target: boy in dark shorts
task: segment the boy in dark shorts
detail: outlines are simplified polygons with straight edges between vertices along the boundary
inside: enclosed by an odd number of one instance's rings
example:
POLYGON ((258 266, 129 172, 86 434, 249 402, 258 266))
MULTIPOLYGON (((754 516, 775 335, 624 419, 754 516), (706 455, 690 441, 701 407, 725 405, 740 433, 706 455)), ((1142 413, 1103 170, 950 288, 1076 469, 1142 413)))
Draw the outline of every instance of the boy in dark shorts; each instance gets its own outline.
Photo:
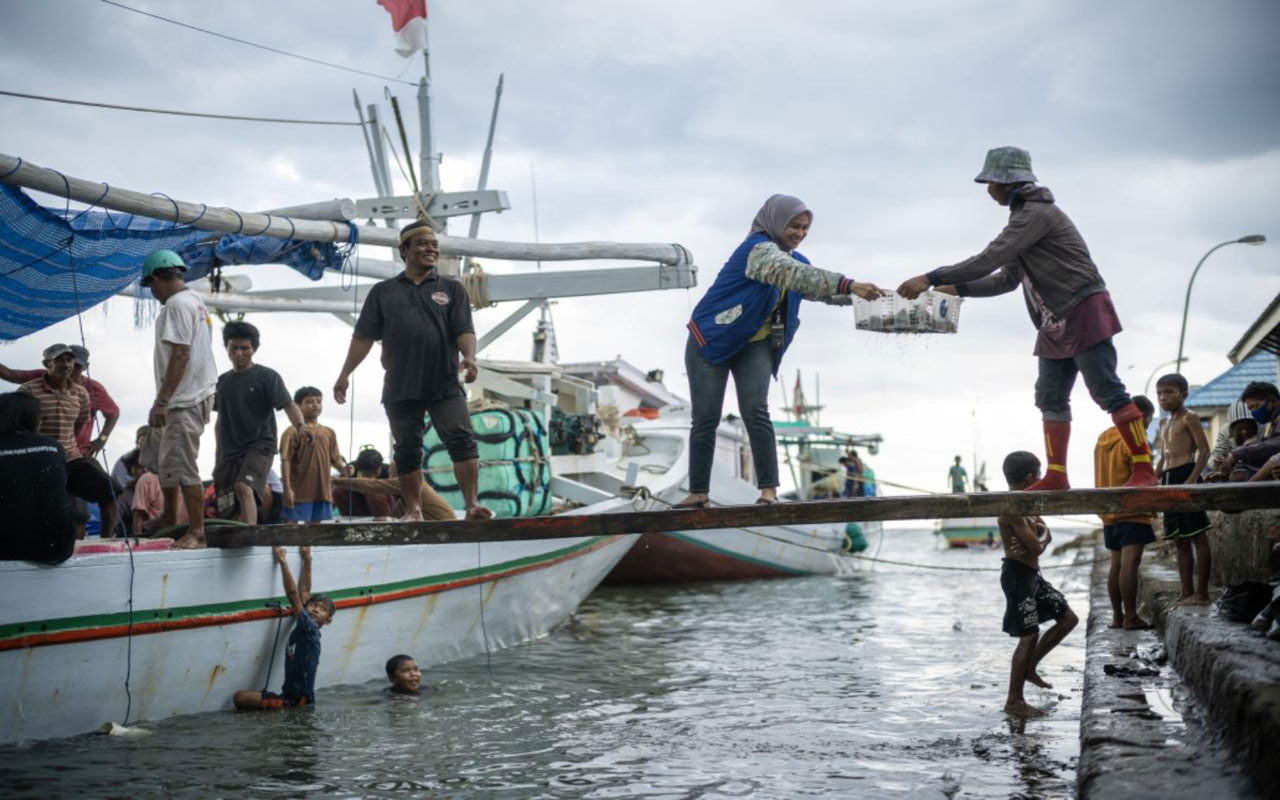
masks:
MULTIPOLYGON (((1156 541, 1153 528, 1154 514, 1147 513, 1100 514, 1103 524, 1104 544, 1110 555, 1108 592, 1113 612, 1111 627, 1133 630, 1151 628, 1150 623, 1138 616, 1136 607, 1139 571, 1144 547, 1156 541)), ((1131 475, 1132 465, 1130 453, 1115 428, 1109 428, 1100 435, 1095 446, 1095 485, 1100 488, 1122 487, 1131 475)), ((1143 428, 1149 427, 1155 409, 1149 398, 1139 395, 1132 399, 1143 415, 1143 428)))
POLYGON ((386 690, 392 694, 416 696, 420 694, 421 678, 421 671, 415 659, 409 655, 399 654, 388 659, 385 666, 388 679, 391 684, 386 690))
MULTIPOLYGON (((1001 585, 1007 602, 1002 630, 1019 640, 1012 658, 1008 696, 1004 709, 1006 713, 1021 717, 1042 716, 1044 712, 1027 704, 1022 691, 1027 681, 1043 688, 1053 688, 1037 672, 1038 663, 1078 624, 1078 617, 1070 608, 1064 596, 1047 582, 1039 571, 1038 558, 1051 541, 1051 534, 1042 519, 1037 516, 1002 515, 998 521, 1005 557, 1002 564, 1001 585), (1053 619, 1057 623, 1040 637, 1039 624, 1053 619)), ((1017 451, 1008 455, 1003 463, 1003 471, 1011 491, 1025 490, 1040 479, 1040 462, 1036 456, 1026 451, 1017 451)))
POLYGON ((217 453, 213 473, 219 515, 227 517, 238 507, 237 520, 251 525, 258 523, 258 507, 267 491, 267 477, 275 457, 277 441, 275 411, 283 410, 301 440, 309 444, 313 437, 306 427, 302 413, 290 395, 278 373, 253 361, 260 342, 259 330, 248 322, 232 321, 223 328, 223 340, 233 369, 217 377, 214 407, 218 414, 216 426, 217 453))
POLYGON ((319 629, 330 622, 336 610, 334 602, 323 594, 310 594, 312 565, 309 547, 299 547, 303 565, 296 586, 288 566, 284 548, 274 547, 273 551, 276 562, 280 565, 284 590, 290 602, 296 623, 289 637, 285 653, 285 676, 280 694, 264 691, 237 691, 233 697, 234 707, 239 710, 254 710, 298 707, 315 704, 314 687, 321 648, 321 635, 319 629))
MULTIPOLYGON (((1187 381, 1182 375, 1174 373, 1161 376, 1157 381, 1157 398, 1161 408, 1169 414, 1160 429, 1160 456, 1157 468, 1160 484, 1166 486, 1195 484, 1202 473, 1210 455, 1210 447, 1199 417, 1184 406, 1189 389, 1187 381)), ((1208 593, 1212 559, 1207 533, 1211 523, 1205 511, 1168 512, 1164 514, 1164 536, 1176 543, 1178 568, 1181 585, 1181 596, 1177 604, 1192 605, 1207 605, 1212 602, 1208 593)))

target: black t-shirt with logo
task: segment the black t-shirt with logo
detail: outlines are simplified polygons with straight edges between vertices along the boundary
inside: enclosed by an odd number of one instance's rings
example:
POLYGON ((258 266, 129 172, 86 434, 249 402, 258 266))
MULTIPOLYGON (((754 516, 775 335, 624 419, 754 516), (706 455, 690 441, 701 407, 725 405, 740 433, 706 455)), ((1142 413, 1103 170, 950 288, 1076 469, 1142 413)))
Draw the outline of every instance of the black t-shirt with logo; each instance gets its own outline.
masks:
POLYGON ((19 433, 0 438, 0 519, 4 534, 0 536, 0 559, 27 560, 59 564, 73 553, 76 534, 70 498, 66 489, 67 475, 65 451, 54 439, 35 433, 19 433))
POLYGON ((382 342, 381 362, 385 372, 381 402, 390 403, 405 400, 435 401, 459 395, 457 337, 474 332, 468 296, 462 283, 432 270, 426 279, 416 285, 404 273, 374 285, 366 297, 354 330, 356 336, 382 342))
POLYGON ((228 371, 219 376, 215 398, 215 409, 218 413, 217 428, 217 460, 220 462, 241 457, 251 452, 273 455, 277 450, 277 432, 275 412, 292 402, 292 398, 279 374, 267 367, 256 364, 243 372, 228 371))

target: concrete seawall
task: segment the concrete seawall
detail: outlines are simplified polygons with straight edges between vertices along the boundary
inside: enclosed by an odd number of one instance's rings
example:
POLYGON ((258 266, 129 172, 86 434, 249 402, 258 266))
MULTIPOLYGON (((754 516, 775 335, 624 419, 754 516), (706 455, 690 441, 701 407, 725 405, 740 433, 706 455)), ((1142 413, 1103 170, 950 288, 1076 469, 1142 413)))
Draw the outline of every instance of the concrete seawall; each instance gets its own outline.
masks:
MULTIPOLYGON (((1148 547, 1140 593, 1139 611, 1157 627, 1151 631, 1125 631, 1108 628, 1112 614, 1106 588, 1108 553, 1099 546, 1092 574, 1085 677, 1081 719, 1081 752, 1077 788, 1081 798, 1187 798, 1280 797, 1280 645, 1241 624, 1224 621, 1212 607, 1170 607, 1180 593, 1171 553, 1160 556, 1154 546, 1148 547)), ((1215 573, 1233 583, 1267 578, 1266 555, 1280 535, 1280 511, 1269 510, 1216 516, 1211 540, 1215 557, 1215 573)), ((1211 594, 1216 598, 1223 587, 1215 586, 1211 594)))

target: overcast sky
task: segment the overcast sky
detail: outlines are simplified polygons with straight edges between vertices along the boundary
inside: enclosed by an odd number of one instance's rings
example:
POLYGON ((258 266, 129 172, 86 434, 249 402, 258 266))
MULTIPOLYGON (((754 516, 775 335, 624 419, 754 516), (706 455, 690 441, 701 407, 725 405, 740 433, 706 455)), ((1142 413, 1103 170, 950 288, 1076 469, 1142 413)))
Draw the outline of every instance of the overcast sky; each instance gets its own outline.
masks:
MULTIPOLYGON (((429 4, 437 141, 445 189, 474 188, 497 74, 507 78, 489 186, 507 190, 515 208, 484 220, 482 237, 532 240, 531 165, 536 165, 541 240, 673 241, 691 248, 700 270, 695 289, 563 301, 554 308, 562 361, 624 357, 643 369, 662 368, 672 389, 687 395, 682 359, 688 314, 771 192, 795 193, 815 211, 811 235, 801 248, 815 264, 885 286, 976 253, 999 231, 1007 215, 972 181, 989 147, 1013 143, 1031 150, 1036 173, 1080 228, 1111 291, 1125 331, 1116 338, 1121 376, 1136 394, 1160 364, 1175 357, 1186 280, 1200 255, 1218 242, 1258 232, 1271 243, 1223 248, 1205 264, 1191 299, 1184 373, 1196 385, 1230 367, 1224 355, 1280 289, 1280 43, 1280 6, 1273 2, 880 3, 582 2, 436 2, 429 4)), ((811 401, 820 374, 824 424, 886 437, 874 464, 881 478, 939 490, 953 455, 986 460, 993 475, 1010 449, 1041 451, 1039 415, 1032 402, 1034 332, 1019 294, 965 302, 958 336, 905 337, 855 332, 850 310, 810 304, 780 375, 789 395, 799 369, 811 401)), ((385 82, 274 55, 88 0, 6 1, 0 35, 0 71, 9 90, 118 103, 225 113, 353 120, 352 88, 367 102, 382 102, 385 82)), ((213 205, 257 209, 374 193, 359 131, 141 115, 0 98, 4 151, 75 176, 213 205)), ((417 80, 422 60, 395 55, 389 17, 373 0, 194 3, 136 1, 129 4, 242 38, 385 75, 417 80)), ((111 459, 123 452, 153 397, 150 330, 135 330, 130 302, 117 300, 83 318, 94 371, 125 409, 111 459)), ((349 338, 349 328, 327 315, 253 315, 265 338, 258 360, 279 370, 289 386, 332 386, 349 338)), ((1092 441, 1110 422, 1079 385, 1073 397, 1076 419, 1069 469, 1076 485, 1092 485, 1092 441)), ((376 359, 357 372, 355 442, 386 446, 376 359)), ((0 348, 0 362, 35 367, 44 345, 80 339, 73 320, 0 348)), ((484 355, 526 359, 532 322, 517 326, 484 355)), ((394 84, 415 150, 418 140, 413 87, 394 84)), ((258 287, 302 284, 302 278, 272 267, 253 272, 258 287)), ((326 419, 347 443, 349 410, 329 403, 326 419)), ((482 333, 516 305, 476 312, 482 333)), ((201 452, 208 472, 213 452, 211 431, 201 452)), ((485 263, 492 272, 533 267, 485 263)))

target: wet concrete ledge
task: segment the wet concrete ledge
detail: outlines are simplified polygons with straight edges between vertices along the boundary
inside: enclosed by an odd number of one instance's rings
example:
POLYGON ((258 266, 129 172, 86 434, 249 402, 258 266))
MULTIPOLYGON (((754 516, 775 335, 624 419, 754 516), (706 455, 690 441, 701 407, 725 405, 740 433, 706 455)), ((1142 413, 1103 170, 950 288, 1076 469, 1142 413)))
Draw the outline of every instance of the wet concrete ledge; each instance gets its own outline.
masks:
POLYGON ((1179 798, 1280 797, 1280 761, 1275 755, 1280 744, 1280 646, 1243 626, 1225 621, 1209 608, 1168 608, 1180 593, 1172 564, 1148 547, 1140 597, 1140 610, 1160 631, 1127 632, 1108 628, 1112 616, 1106 589, 1107 553, 1099 545, 1092 575, 1081 726, 1081 751, 1077 795, 1090 800, 1144 797, 1179 798), (1185 686, 1195 699, 1195 714, 1206 718, 1185 723, 1158 712, 1160 685, 1171 681, 1185 686), (1166 649, 1175 674, 1158 663, 1160 649, 1166 649))

